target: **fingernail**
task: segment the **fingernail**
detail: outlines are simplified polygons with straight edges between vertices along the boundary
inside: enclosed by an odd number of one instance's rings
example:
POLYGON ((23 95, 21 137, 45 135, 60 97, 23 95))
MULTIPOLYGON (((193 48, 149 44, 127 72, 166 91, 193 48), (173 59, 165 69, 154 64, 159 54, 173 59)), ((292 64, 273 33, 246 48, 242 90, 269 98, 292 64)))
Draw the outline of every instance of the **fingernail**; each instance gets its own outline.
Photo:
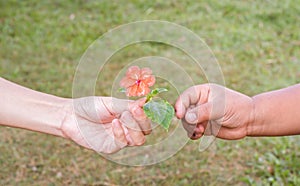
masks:
POLYGON ((197 117, 195 113, 187 113, 186 118, 186 119, 188 122, 192 122, 196 121, 197 117))

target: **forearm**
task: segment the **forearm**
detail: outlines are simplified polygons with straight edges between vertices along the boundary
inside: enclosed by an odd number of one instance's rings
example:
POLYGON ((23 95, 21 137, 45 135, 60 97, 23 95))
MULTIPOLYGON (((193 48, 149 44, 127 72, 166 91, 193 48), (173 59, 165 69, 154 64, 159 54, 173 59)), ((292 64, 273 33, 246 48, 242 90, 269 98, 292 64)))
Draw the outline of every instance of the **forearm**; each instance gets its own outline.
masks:
POLYGON ((248 125, 249 136, 276 136, 291 135, 300 134, 300 84, 298 84, 287 88, 275 91, 264 93, 253 97, 254 105, 254 119, 252 123, 248 125))
POLYGON ((59 136, 64 136, 61 130, 61 126, 66 116, 65 105, 70 100, 35 91, 18 85, 10 82, 0 77, 0 125, 21 128, 25 129, 54 135, 59 136))

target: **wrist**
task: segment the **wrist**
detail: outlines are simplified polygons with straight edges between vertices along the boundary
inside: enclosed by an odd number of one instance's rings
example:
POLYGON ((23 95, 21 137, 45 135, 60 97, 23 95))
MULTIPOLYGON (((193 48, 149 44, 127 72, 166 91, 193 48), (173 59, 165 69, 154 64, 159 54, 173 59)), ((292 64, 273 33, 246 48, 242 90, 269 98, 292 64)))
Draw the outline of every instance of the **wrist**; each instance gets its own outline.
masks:
POLYGON ((62 129, 63 123, 65 123, 67 116, 68 118, 68 113, 70 113, 70 99, 53 96, 45 97, 46 101, 39 102, 37 103, 40 110, 38 120, 36 126, 36 127, 31 128, 35 131, 36 131, 57 136, 66 138, 66 137, 63 130, 62 129))
POLYGON ((75 122, 74 121, 73 119, 74 117, 74 112, 73 103, 73 99, 65 98, 63 98, 61 109, 62 116, 61 117, 61 121, 60 121, 58 129, 61 137, 68 139, 70 135, 70 131, 71 129, 70 125, 75 122))
POLYGON ((262 111, 259 105, 260 105, 260 100, 258 96, 253 96, 252 99, 252 109, 250 113, 250 120, 247 126, 247 136, 261 136, 263 133, 263 119, 262 114, 263 116, 263 109, 262 111))

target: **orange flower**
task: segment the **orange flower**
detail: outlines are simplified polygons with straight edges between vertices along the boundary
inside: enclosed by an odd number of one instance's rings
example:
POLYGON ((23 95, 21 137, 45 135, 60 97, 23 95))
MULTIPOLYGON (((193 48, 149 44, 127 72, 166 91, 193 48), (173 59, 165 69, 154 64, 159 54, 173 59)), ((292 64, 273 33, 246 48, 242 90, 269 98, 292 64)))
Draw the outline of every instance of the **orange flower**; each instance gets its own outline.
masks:
POLYGON ((155 77, 156 76, 152 75, 152 70, 148 68, 143 68, 141 69, 137 66, 132 66, 127 70, 126 75, 122 80, 121 79, 120 86, 126 88, 126 94, 128 97, 137 96, 142 96, 147 95, 150 91, 149 87, 153 86, 155 82, 155 77))

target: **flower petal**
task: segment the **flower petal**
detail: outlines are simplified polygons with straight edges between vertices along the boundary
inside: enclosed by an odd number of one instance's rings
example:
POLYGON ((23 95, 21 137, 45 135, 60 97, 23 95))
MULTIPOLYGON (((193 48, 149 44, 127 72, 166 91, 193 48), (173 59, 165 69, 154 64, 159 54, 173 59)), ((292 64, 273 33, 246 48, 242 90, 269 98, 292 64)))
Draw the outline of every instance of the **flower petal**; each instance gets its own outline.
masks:
POLYGON ((148 85, 143 82, 140 82, 140 83, 136 92, 137 96, 143 96, 149 93, 150 91, 149 87, 148 86, 148 85))
POLYGON ((149 68, 142 68, 140 71, 140 79, 143 80, 151 76, 152 74, 152 70, 149 68))
POLYGON ((126 76, 120 81, 120 86, 126 88, 127 88, 134 85, 136 82, 136 80, 129 78, 126 76))
POLYGON ((136 85, 131 86, 127 88, 126 94, 128 97, 139 96, 137 95, 138 85, 134 84, 136 85))
POLYGON ((150 87, 154 85, 156 80, 155 77, 156 76, 151 75, 151 76, 143 80, 142 81, 150 87))
POLYGON ((132 66, 129 68, 128 69, 126 73, 126 76, 129 78, 133 79, 138 80, 140 76, 140 68, 137 66, 132 66))

